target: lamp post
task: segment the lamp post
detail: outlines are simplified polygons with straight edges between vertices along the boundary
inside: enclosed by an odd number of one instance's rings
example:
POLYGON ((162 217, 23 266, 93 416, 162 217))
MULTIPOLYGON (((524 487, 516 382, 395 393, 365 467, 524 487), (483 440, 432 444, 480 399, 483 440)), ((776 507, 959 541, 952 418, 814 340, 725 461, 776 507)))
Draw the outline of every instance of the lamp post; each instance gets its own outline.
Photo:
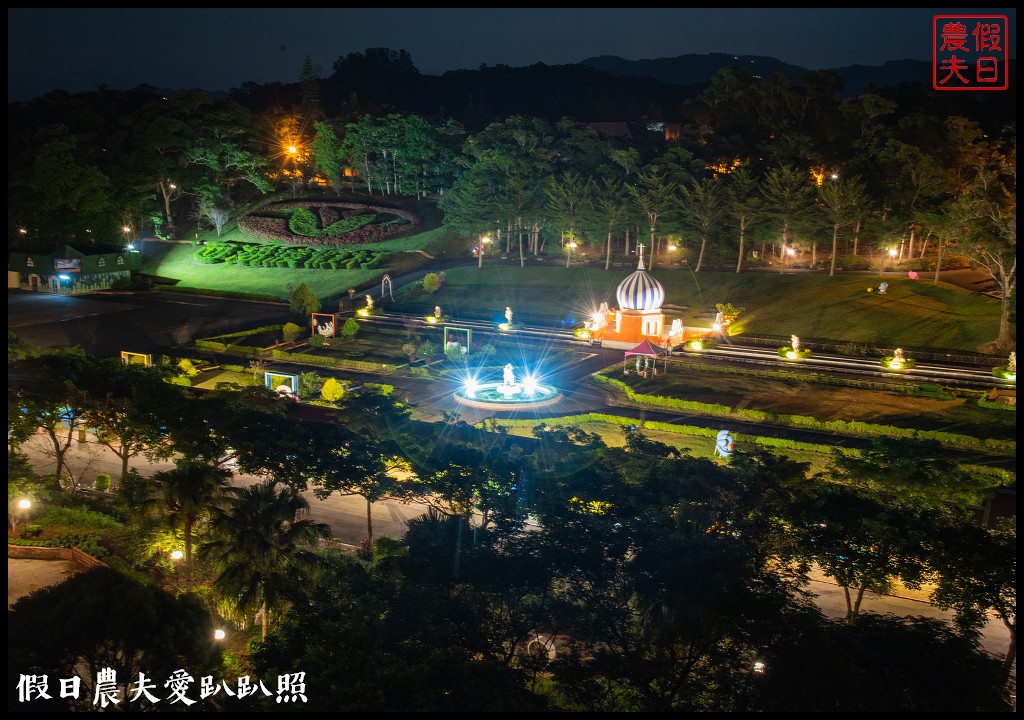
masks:
POLYGON ((577 246, 576 240, 571 240, 566 244, 567 253, 567 257, 566 268, 570 267, 572 256, 574 250, 577 246))
POLYGON ((487 236, 484 236, 480 241, 478 245, 478 269, 482 268, 482 263, 486 245, 490 243, 491 239, 487 236))
POLYGON ((888 252, 890 259, 890 270, 893 270, 895 261, 897 254, 897 249, 891 248, 888 252))
POLYGON ((794 255, 796 251, 791 247, 787 246, 783 248, 781 268, 780 274, 784 274, 786 262, 786 257, 794 255))
POLYGON ((27 517, 28 511, 31 507, 32 503, 28 498, 20 498, 16 504, 16 512, 9 512, 9 523, 14 534, 17 535, 18 525, 23 518, 27 517))

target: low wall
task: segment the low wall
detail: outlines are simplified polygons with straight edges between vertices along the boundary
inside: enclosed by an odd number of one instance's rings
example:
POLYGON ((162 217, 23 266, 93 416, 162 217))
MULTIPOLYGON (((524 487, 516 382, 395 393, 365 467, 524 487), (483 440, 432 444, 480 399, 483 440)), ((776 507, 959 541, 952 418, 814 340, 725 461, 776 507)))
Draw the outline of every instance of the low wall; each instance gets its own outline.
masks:
POLYGON ((106 564, 89 554, 76 548, 26 546, 8 545, 8 557, 12 558, 67 561, 72 562, 85 569, 91 569, 97 567, 106 567, 106 564))

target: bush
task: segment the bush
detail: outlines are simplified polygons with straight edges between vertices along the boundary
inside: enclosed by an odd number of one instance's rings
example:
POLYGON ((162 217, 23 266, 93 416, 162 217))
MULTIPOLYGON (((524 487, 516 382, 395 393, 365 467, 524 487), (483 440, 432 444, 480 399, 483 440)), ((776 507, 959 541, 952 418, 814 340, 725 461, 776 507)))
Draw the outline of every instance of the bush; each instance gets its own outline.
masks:
POLYGON ((321 398, 333 404, 342 398, 345 392, 345 388, 339 381, 334 378, 328 378, 324 383, 321 392, 321 398))
POLYGON ((112 483, 110 474, 104 473, 99 473, 96 478, 95 485, 95 489, 100 492, 104 492, 108 491, 112 483))
POLYGON ((282 328, 282 337, 287 342, 294 342, 299 338, 303 331, 302 327, 297 324, 292 322, 287 322, 282 328))
POLYGON ((436 273, 427 273, 424 277, 421 284, 422 289, 427 293, 430 294, 437 292, 441 286, 441 277, 436 273))
POLYGON ((438 352, 438 345, 432 341, 426 339, 418 348, 417 354, 425 358, 430 358, 435 356, 438 352))

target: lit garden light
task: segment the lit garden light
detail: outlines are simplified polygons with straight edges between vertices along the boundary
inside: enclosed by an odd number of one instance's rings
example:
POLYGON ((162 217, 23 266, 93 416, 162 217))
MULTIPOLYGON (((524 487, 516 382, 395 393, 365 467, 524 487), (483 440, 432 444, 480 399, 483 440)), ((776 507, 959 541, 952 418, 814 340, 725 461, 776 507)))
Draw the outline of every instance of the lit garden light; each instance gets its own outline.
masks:
POLYGON ((183 551, 179 550, 173 550, 170 554, 171 560, 181 560, 184 556, 183 551))
POLYGON ((484 236, 481 240, 478 246, 478 269, 482 268, 483 257, 487 246, 491 241, 490 237, 484 236))
POLYGON ((214 640, 221 640, 225 639, 226 635, 224 630, 219 628, 214 630, 214 640))
POLYGON ((21 510, 28 510, 32 504, 30 500, 24 498, 19 500, 17 504, 20 511, 21 510))

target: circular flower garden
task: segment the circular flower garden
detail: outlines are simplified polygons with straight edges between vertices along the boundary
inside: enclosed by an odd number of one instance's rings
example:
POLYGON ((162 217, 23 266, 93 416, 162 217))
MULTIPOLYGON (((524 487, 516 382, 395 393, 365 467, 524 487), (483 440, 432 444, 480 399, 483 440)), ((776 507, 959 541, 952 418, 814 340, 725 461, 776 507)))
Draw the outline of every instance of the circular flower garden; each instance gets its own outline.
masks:
POLYGON ((354 203, 305 200, 267 204, 238 218, 238 228, 260 239, 292 244, 313 245, 343 245, 377 243, 418 230, 421 221, 416 214, 401 209, 354 203))

